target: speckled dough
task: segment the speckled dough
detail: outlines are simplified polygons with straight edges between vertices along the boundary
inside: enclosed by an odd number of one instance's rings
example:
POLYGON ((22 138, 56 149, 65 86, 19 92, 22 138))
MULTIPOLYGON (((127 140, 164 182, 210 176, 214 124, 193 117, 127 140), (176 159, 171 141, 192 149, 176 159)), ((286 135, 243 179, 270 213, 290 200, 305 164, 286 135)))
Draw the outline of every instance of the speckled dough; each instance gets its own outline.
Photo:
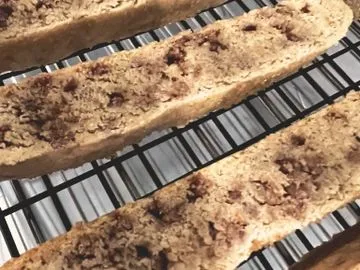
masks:
POLYGON ((212 6, 219 5, 224 0, 110 0, 26 0, 0 0, 0 72, 11 70, 17 70, 48 63, 52 63, 68 56, 76 51, 102 43, 120 39, 179 20, 184 19, 212 6))
POLYGON ((296 70, 322 53, 344 36, 352 20, 352 12, 342 1, 334 0, 323 1, 313 0, 303 1, 294 0, 283 2, 275 8, 262 8, 235 19, 220 21, 196 33, 184 33, 172 39, 132 51, 122 52, 95 62, 86 63, 49 74, 42 74, 16 85, 4 86, 0 90, 0 179, 36 176, 58 170, 77 166, 92 160, 108 156, 125 146, 137 142, 152 131, 174 126, 181 126, 214 110, 225 108, 237 103, 249 95, 296 70))
POLYGON ((360 195, 360 102, 360 92, 352 92, 346 99, 307 118, 276 134, 270 136, 258 143, 172 184, 149 197, 127 205, 89 224, 78 226, 66 234, 44 244, 7 263, 1 270, 34 269, 71 269, 176 270, 232 270, 253 252, 282 238, 291 232, 319 219, 354 199, 360 195))

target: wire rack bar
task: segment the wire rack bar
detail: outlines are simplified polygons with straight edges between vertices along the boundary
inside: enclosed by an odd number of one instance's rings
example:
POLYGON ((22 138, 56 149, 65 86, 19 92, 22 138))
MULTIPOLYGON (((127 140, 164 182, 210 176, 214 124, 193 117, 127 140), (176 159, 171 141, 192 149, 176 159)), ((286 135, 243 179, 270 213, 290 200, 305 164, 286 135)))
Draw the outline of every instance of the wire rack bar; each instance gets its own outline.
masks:
MULTIPOLYGON (((183 128, 171 128, 168 133, 146 143, 133 145, 131 150, 122 154, 111 160, 102 162, 94 161, 90 163, 91 169, 80 173, 54 186, 49 176, 41 176, 46 189, 32 196, 27 197, 21 185, 15 179, 11 183, 19 201, 0 210, 0 229, 11 256, 16 257, 20 253, 11 231, 6 217, 15 214, 19 211, 23 211, 28 222, 30 229, 38 244, 46 240, 31 208, 35 204, 46 198, 51 198, 60 219, 66 230, 71 229, 72 223, 60 198, 60 193, 68 190, 80 212, 81 218, 86 221, 85 213, 81 209, 81 205, 77 202, 75 193, 72 188, 77 184, 86 182, 86 180, 95 176, 99 180, 102 187, 111 204, 111 209, 118 208, 125 203, 124 199, 116 192, 105 175, 109 169, 115 169, 129 193, 131 200, 135 200, 149 195, 168 184, 192 173, 238 151, 242 150, 269 135, 292 124, 293 122, 303 118, 322 107, 332 103, 338 98, 343 96, 351 90, 358 90, 360 86, 360 80, 355 81, 337 62, 337 58, 350 53, 360 64, 360 27, 358 22, 354 22, 350 32, 358 38, 345 37, 335 52, 329 52, 316 59, 312 64, 281 80, 254 96, 249 97, 241 103, 227 110, 219 110, 191 123, 183 128), (170 141, 174 141, 182 155, 186 156, 189 169, 184 173, 167 182, 162 181, 163 175, 158 172, 148 155, 150 150, 170 141), (263 130, 240 144, 219 117, 232 113, 238 121, 243 121, 232 112, 240 107, 248 110, 263 130), (319 102, 307 107, 300 108, 291 95, 287 85, 292 84, 302 77, 319 97, 319 102), (154 185, 154 189, 144 194, 138 190, 133 178, 125 168, 125 164, 136 157, 144 168, 146 173, 154 185), (200 159, 196 151, 192 147, 186 137, 190 130, 194 132, 209 153, 211 158, 205 162, 200 159), (336 91, 330 93, 310 74, 318 69, 335 86, 336 91), (290 116, 285 116, 281 110, 272 104, 269 94, 276 94, 289 109, 290 116), (260 102, 273 118, 275 122, 270 124, 259 109, 255 102, 260 102), (207 123, 212 123, 224 139, 224 142, 219 142, 214 134, 209 133, 207 123), (215 149, 212 141, 218 145, 215 149)), ((304 252, 288 239, 276 243, 274 247, 276 252, 264 250, 254 253, 251 260, 243 263, 240 268, 249 264, 251 269, 283 269, 297 262, 304 252), (273 267, 274 261, 283 267, 273 267)), ((227 5, 237 4, 240 9, 248 13, 252 8, 252 3, 259 7, 270 4, 274 5, 278 2, 274 0, 265 1, 261 0, 246 1, 232 0, 223 5, 225 12, 230 9, 227 5)), ((219 13, 216 9, 210 9, 190 19, 200 27, 206 26, 208 20, 204 18, 208 15, 210 21, 224 19, 224 14, 219 13)), ((122 42, 118 41, 111 43, 101 44, 91 49, 82 50, 71 56, 76 57, 82 62, 89 61, 87 55, 92 51, 113 45, 119 51, 125 50, 122 42)), ((351 227, 350 222, 336 211, 328 217, 329 222, 342 231, 351 227)), ((301 229, 294 233, 295 240, 299 242, 307 252, 313 250, 316 246, 301 229)), ((28 72, 36 72, 36 67, 25 71, 0 74, 0 85, 4 85, 5 81, 28 72)), ((319 239, 320 244, 326 239, 330 239, 331 235, 322 223, 316 226, 317 234, 322 235, 319 239)), ((348 207, 359 220, 360 216, 360 208, 358 202, 352 202, 348 207)), ((133 49, 142 46, 138 39, 141 34, 127 39, 133 49)), ((187 19, 177 24, 180 30, 192 30, 192 24, 187 19)), ((148 35, 154 42, 163 39, 154 31, 148 31, 148 35)), ((66 58, 56 63, 56 67, 60 69, 65 67, 66 58)), ((42 66, 40 72, 49 72, 49 67, 42 66)), ((297 93, 304 93, 299 88, 297 93)))

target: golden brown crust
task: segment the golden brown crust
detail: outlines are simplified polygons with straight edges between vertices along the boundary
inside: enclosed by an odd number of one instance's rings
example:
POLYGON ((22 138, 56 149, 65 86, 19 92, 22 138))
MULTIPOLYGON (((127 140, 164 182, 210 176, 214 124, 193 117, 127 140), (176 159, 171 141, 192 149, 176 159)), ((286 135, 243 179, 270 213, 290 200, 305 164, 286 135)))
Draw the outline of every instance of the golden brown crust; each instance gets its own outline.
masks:
POLYGON ((89 0, 59 1, 37 0, 33 1, 23 0, 19 1, 11 0, 0 0, 0 73, 9 70, 17 70, 52 63, 68 56, 72 53, 85 48, 90 48, 101 43, 117 40, 173 22, 192 16, 200 11, 220 4, 224 0, 200 0, 196 1, 182 0, 173 0, 169 1, 159 0, 118 1, 111 0, 99 1, 89 0))
POLYGON ((335 250, 322 260, 317 263, 309 269, 312 270, 356 270, 360 269, 360 239, 358 234, 352 241, 335 250))
POLYGON ((352 227, 348 229, 343 232, 336 235, 328 242, 317 248, 313 250, 308 254, 304 256, 301 261, 293 266, 290 270, 301 270, 305 269, 314 270, 356 270, 360 269, 360 224, 357 224, 352 227))
POLYGON ((248 257, 250 253, 283 237, 292 231, 319 219, 360 195, 360 113, 357 109, 360 105, 360 92, 352 92, 346 99, 311 116, 276 134, 269 136, 261 142, 197 172, 157 192, 150 197, 125 206, 89 224, 79 226, 68 233, 41 246, 6 264, 2 269, 61 269, 78 269, 82 267, 128 269, 136 270, 141 269, 185 269, 198 270, 202 269, 231 270, 248 257))
POLYGON ((233 20, 220 21, 196 33, 184 33, 169 40, 132 51, 119 53, 95 62, 83 64, 46 75, 37 76, 17 85, 2 87, 0 97, 0 179, 30 177, 80 165, 87 161, 108 156, 126 145, 137 142, 152 131, 174 126, 181 126, 214 110, 225 108, 237 103, 249 95, 296 70, 320 54, 344 36, 352 20, 351 10, 341 1, 333 0, 325 1, 309 0, 307 1, 283 1, 277 8, 265 8, 257 10, 233 20))

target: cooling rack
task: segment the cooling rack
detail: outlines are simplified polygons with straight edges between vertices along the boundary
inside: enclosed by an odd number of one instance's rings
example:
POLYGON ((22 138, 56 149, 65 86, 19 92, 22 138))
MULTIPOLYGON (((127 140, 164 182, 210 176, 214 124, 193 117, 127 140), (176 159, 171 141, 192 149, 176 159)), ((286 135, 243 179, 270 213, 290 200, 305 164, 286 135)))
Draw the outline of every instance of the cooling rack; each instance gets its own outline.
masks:
MULTIPOLYGON (((90 162, 78 168, 47 175, 30 180, 11 180, 0 183, 0 263, 17 256, 29 249, 68 231, 75 223, 90 221, 127 203, 148 195, 168 184, 194 171, 213 163, 258 141, 270 134, 285 127, 343 96, 351 90, 360 88, 360 22, 353 23, 346 37, 326 53, 301 70, 242 102, 228 110, 217 111, 180 129, 173 128, 153 133, 138 144, 127 147, 118 153, 111 159, 103 159, 90 162)), ((20 72, 0 74, 0 85, 16 83, 27 77, 43 72, 50 72, 82 62, 92 60, 123 50, 130 50, 152 42, 162 40, 188 29, 196 30, 217 20, 234 17, 255 8, 276 4, 276 1, 251 0, 247 1, 229 1, 218 7, 207 10, 192 18, 109 44, 101 44, 90 50, 84 50, 53 64, 20 72)), ((287 269, 298 262, 308 252, 330 240, 334 234, 343 232, 356 224, 360 217, 360 201, 355 201, 323 218, 321 222, 296 231, 270 247, 254 253, 250 259, 240 265, 238 269, 287 269)))

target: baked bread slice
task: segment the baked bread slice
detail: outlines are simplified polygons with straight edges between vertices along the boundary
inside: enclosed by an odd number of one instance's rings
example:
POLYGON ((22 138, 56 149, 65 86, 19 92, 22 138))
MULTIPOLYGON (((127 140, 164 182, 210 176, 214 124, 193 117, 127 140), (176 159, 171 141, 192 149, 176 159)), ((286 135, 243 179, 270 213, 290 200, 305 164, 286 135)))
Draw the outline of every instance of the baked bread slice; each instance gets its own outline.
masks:
POLYGON ((360 19, 360 0, 345 0, 345 1, 352 9, 353 10, 355 19, 360 19))
POLYGON ((346 99, 311 116, 276 134, 272 135, 243 151, 237 153, 168 186, 146 198, 125 206, 87 225, 79 225, 68 233, 44 244, 7 263, 2 269, 76 269, 90 268, 95 269, 130 269, 134 270, 147 269, 232 270, 253 252, 282 238, 291 232, 321 218, 328 213, 337 209, 360 195, 360 96, 360 92, 352 92, 346 99))
POLYGON ((352 227, 339 234, 334 236, 330 241, 317 248, 313 250, 308 254, 297 264, 290 268, 292 270, 301 270, 305 269, 312 270, 360 270, 360 223, 352 227))
POLYGON ((0 0, 0 73, 5 71, 16 70, 52 63, 66 57, 75 52, 85 48, 89 48, 101 43, 117 40, 148 30, 195 15, 199 11, 221 4, 225 0, 125 0, 104 0, 100 1, 88 0, 57 1, 47 0, 0 0))
POLYGON ((345 35, 352 20, 352 11, 342 0, 330 0, 326 1, 310 0, 305 1, 292 0, 284 1, 275 8, 268 7, 253 11, 239 18, 217 22, 196 33, 184 33, 169 40, 132 51, 122 52, 95 62, 85 63, 49 74, 43 74, 16 85, 11 85, 0 88, 0 178, 30 177, 80 165, 87 161, 108 156, 126 145, 135 143, 154 130, 183 125, 212 111, 235 104, 258 90, 295 71, 319 55, 345 35))

